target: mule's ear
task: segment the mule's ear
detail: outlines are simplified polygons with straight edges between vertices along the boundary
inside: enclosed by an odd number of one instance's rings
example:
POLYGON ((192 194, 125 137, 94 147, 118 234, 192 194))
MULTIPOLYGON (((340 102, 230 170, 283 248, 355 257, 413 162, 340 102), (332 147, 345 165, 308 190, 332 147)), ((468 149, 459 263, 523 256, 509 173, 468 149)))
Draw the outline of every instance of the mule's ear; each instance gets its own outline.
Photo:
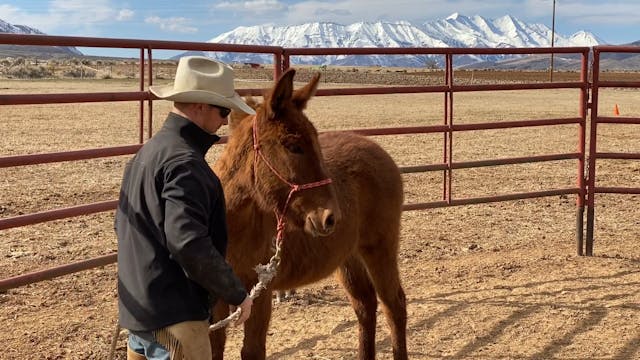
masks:
POLYGON ((295 74, 295 69, 289 69, 279 79, 270 94, 270 98, 265 101, 268 107, 268 116, 272 119, 276 114, 287 107, 286 106, 291 99, 293 92, 293 78, 295 74))
POLYGON ((317 90, 319 81, 321 75, 318 71, 313 77, 308 84, 301 88, 295 91, 294 92, 292 100, 294 104, 298 109, 302 110, 306 108, 307 103, 310 98, 314 96, 317 90))

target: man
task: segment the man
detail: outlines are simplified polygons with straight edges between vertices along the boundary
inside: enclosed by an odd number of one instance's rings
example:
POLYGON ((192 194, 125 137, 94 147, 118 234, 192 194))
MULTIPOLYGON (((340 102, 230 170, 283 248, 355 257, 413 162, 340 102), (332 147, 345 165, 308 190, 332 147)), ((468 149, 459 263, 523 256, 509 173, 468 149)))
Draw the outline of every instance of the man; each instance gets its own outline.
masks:
POLYGON ((231 108, 251 115, 256 113, 235 93, 233 70, 229 66, 205 57, 191 56, 179 59, 174 85, 150 87, 150 91, 159 98, 173 101, 174 105, 163 127, 144 145, 127 165, 124 173, 115 220, 115 228, 118 239, 118 271, 119 319, 121 326, 129 330, 128 359, 186 359, 190 360, 211 359, 208 331, 211 304, 219 299, 241 308, 241 314, 235 325, 241 324, 250 316, 252 301, 243 285, 224 258, 227 244, 227 233, 224 195, 220 181, 205 160, 205 154, 212 145, 220 139, 215 132, 226 123, 231 108))

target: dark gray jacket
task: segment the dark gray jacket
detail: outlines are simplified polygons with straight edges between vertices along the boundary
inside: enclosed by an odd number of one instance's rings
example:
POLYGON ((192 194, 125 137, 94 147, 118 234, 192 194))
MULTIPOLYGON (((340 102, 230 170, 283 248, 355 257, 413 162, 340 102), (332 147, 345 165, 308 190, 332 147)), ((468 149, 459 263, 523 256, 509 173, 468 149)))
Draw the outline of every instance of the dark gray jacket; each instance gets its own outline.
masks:
POLYGON ((238 305, 246 298, 247 292, 224 258, 227 244, 227 233, 224 194, 220 181, 205 160, 205 153, 220 137, 208 134, 191 121, 171 112, 163 127, 144 145, 127 165, 124 174, 115 220, 115 228, 118 239, 118 272, 119 318, 121 326, 130 330, 150 331, 183 321, 208 319, 211 304, 219 298, 230 304, 238 305))

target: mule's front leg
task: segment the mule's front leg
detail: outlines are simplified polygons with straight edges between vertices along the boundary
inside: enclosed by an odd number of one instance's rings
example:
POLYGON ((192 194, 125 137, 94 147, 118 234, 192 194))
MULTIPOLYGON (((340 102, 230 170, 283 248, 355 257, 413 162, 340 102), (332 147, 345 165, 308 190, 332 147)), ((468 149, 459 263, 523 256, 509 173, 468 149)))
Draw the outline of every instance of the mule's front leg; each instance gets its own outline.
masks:
POLYGON ((241 352, 241 356, 242 360, 264 360, 266 357, 266 338, 272 311, 272 292, 266 289, 261 295, 254 300, 251 315, 244 325, 244 333, 243 346, 241 352))
MULTIPOLYGON (((222 328, 211 332, 210 330, 209 334, 212 356, 212 360, 223 360, 224 351, 226 340, 226 328, 222 328)), ((221 320, 225 318, 229 315, 229 308, 227 304, 219 300, 214 307, 213 312, 214 315, 213 320, 214 323, 221 320)))

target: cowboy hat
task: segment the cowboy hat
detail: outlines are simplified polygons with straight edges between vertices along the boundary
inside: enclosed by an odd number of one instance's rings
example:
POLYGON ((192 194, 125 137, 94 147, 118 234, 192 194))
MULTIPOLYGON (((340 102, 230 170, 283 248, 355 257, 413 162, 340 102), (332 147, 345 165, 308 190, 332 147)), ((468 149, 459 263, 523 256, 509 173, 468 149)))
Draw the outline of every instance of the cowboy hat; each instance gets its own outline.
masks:
POLYGON ((234 75, 231 67, 221 62, 202 56, 185 56, 179 60, 173 85, 159 86, 150 86, 149 90, 159 98, 178 102, 210 104, 233 109, 249 114, 255 114, 254 110, 244 102, 234 89, 234 75))

